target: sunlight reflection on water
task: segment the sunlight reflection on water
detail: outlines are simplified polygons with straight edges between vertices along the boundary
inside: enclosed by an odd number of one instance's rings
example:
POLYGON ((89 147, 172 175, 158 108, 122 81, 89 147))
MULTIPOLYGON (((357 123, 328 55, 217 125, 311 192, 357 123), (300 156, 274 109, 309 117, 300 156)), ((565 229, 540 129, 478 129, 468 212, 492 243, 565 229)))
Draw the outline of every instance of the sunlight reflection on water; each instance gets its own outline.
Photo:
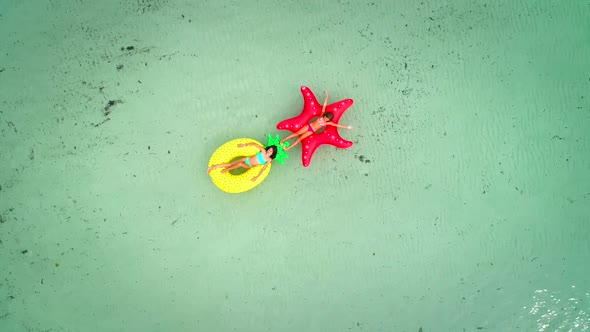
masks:
POLYGON ((590 330, 590 293, 580 293, 574 285, 566 292, 558 292, 541 289, 535 291, 532 305, 522 308, 529 313, 520 317, 524 319, 534 318, 539 332, 553 331, 576 332, 582 332, 590 330))

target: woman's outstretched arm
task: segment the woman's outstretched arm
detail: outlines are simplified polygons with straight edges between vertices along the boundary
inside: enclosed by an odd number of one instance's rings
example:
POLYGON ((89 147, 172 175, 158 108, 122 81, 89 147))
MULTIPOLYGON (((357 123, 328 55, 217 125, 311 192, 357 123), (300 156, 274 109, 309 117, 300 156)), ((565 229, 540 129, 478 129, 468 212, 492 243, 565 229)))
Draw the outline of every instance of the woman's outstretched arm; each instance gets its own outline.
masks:
POLYGON ((267 167, 270 162, 267 162, 261 169, 259 173, 253 178, 252 179, 253 182, 255 182, 261 175, 267 167))
POLYGON ((328 90, 326 90, 325 93, 326 93, 326 97, 324 103, 323 102, 322 115, 325 111, 325 107, 326 108, 329 96, 328 94, 328 90))
POLYGON ((336 127, 341 128, 350 129, 350 130, 354 128, 350 125, 347 126, 338 124, 333 122, 328 122, 327 125, 335 126, 336 127))

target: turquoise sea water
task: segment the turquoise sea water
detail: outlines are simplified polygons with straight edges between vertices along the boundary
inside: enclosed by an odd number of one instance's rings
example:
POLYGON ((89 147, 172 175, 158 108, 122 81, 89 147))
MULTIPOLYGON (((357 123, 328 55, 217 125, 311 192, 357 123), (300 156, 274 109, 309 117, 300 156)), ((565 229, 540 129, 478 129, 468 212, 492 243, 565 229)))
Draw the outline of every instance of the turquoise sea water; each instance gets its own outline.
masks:
POLYGON ((590 331, 590 1, 311 1, 63 0, 0 0, 0 331, 590 331), (217 189, 206 174, 207 161, 216 148, 233 138, 250 137, 264 142, 266 134, 288 134, 275 129, 277 122, 300 113, 303 103, 299 88, 304 85, 312 89, 320 101, 329 89, 331 102, 352 97, 354 104, 339 121, 354 128, 339 133, 356 144, 348 150, 320 146, 308 168, 301 167, 299 146, 293 149, 286 166, 274 165, 268 178, 250 192, 232 196, 217 189))

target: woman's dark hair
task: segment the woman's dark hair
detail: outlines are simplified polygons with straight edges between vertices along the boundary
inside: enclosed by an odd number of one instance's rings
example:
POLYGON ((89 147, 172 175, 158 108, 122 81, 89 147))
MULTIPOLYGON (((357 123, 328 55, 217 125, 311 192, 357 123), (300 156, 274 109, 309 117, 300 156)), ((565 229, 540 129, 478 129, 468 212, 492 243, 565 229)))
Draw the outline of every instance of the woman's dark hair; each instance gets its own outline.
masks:
POLYGON ((329 112, 325 113, 322 115, 329 119, 329 121, 333 121, 332 120, 334 116, 332 112, 329 112))
POLYGON ((273 151, 270 156, 271 159, 275 159, 275 158, 277 154, 278 149, 276 145, 269 145, 271 146, 267 146, 265 149, 267 152, 270 149, 274 150, 273 151))

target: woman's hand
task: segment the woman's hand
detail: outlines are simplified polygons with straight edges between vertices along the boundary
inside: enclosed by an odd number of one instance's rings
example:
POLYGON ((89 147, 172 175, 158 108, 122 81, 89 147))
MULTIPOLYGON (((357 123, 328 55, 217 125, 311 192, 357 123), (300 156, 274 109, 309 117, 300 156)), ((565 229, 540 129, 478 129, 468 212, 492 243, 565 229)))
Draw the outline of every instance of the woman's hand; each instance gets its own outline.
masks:
POLYGON ((251 179, 253 181, 251 182, 255 182, 258 178, 259 177, 255 177, 251 179))
POLYGON ((351 130, 354 128, 350 125, 349 124, 346 128, 350 130, 351 130))

